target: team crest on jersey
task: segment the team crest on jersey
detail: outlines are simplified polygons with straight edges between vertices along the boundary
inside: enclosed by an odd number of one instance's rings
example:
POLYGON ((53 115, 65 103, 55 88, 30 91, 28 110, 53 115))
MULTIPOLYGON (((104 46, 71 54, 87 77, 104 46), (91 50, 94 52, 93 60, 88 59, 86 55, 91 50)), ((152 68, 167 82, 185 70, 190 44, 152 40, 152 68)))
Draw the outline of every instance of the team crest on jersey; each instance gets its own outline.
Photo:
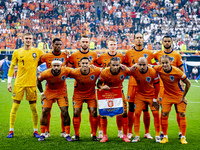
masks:
POLYGON ((61 78, 61 80, 65 80, 66 78, 64 74, 61 78))
POLYGON ((146 81, 149 83, 151 81, 151 77, 146 77, 146 81))
POLYGON ((36 55, 38 54, 34 53, 32 54, 33 58, 36 58, 38 56, 36 55))
POLYGON ((41 103, 42 107, 44 105, 44 101, 42 101, 41 103))
POLYGON ((15 97, 15 93, 13 93, 13 97, 15 97))
POLYGON ((89 56, 89 59, 90 61, 94 59, 93 58, 92 56, 89 56))
POLYGON ((92 74, 90 77, 91 80, 94 80, 95 78, 94 74, 93 76, 92 74))
POLYGON ((173 62, 174 61, 174 57, 170 57, 171 61, 173 62))
POLYGON ((149 55, 145 53, 144 55, 143 53, 143 57, 147 58, 148 56, 149 55))
POLYGON ((75 101, 73 101, 73 106, 75 106, 75 101))
POLYGON ((129 94, 127 97, 128 101, 130 98, 129 94))
POLYGON ((122 76, 121 74, 120 79, 123 80, 124 76, 123 74, 122 76))
POLYGON ((63 62, 61 63, 65 62, 65 58, 62 57, 60 60, 63 62))
POLYGON ((174 81, 174 76, 170 76, 170 80, 173 81, 174 81))

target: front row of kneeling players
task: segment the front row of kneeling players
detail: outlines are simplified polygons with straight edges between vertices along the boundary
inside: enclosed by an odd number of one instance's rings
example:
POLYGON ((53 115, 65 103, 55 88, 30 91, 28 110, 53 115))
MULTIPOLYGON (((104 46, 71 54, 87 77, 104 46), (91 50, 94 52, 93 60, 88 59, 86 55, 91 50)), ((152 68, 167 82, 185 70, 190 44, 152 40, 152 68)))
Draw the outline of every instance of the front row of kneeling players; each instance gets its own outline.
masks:
MULTIPOLYGON (((136 80, 137 84, 137 93, 135 96, 135 124, 134 122, 135 137, 131 142, 138 142, 140 139, 139 135, 140 121, 140 115, 146 103, 149 103, 151 109, 153 114, 155 130, 156 134, 155 138, 156 142, 164 143, 168 142, 167 132, 168 122, 168 116, 172 105, 176 103, 180 118, 180 124, 182 131, 181 144, 188 144, 185 137, 186 129, 186 121, 185 114, 187 101, 185 97, 190 87, 190 82, 180 70, 170 65, 170 57, 166 55, 161 57, 161 65, 155 66, 148 66, 146 58, 142 57, 138 60, 138 64, 133 65, 130 69, 120 64, 120 59, 116 57, 111 58, 110 67, 103 70, 97 67, 91 67, 89 59, 87 57, 83 57, 80 62, 80 68, 74 69, 66 67, 62 67, 62 62, 58 59, 52 60, 52 69, 49 69, 41 73, 38 77, 38 87, 43 96, 41 96, 43 109, 40 122, 41 124, 41 135, 38 141, 43 141, 45 138, 45 129, 47 125, 47 117, 53 102, 57 101, 63 116, 63 120, 66 136, 65 135, 67 141, 72 141, 70 134, 70 117, 68 113, 68 104, 67 91, 65 79, 68 77, 74 78, 76 81, 74 92, 73 101, 74 114, 73 121, 75 133, 75 141, 79 141, 80 115, 83 102, 87 102, 89 110, 92 115, 93 140, 98 141, 96 134, 98 125, 97 112, 97 104, 95 90, 95 85, 96 81, 100 75, 97 85, 97 87, 101 89, 110 89, 110 87, 122 87, 122 83, 126 76, 127 75, 133 76, 136 80), (162 102, 162 108, 161 126, 164 133, 164 137, 161 142, 159 136, 160 131, 159 110, 159 104, 157 100, 160 86, 159 85, 159 80, 158 73, 164 84, 165 90, 162 102), (186 84, 184 92, 180 89, 179 83, 181 79, 186 84), (47 80, 47 84, 44 94, 42 87, 41 81, 47 80)), ((130 142, 129 138, 127 136, 128 121, 126 108, 127 108, 124 96, 122 93, 124 101, 123 126, 123 141, 130 142)), ((99 142, 104 142, 108 141, 107 132, 107 118, 103 116, 100 118, 103 131, 103 137, 99 142)))

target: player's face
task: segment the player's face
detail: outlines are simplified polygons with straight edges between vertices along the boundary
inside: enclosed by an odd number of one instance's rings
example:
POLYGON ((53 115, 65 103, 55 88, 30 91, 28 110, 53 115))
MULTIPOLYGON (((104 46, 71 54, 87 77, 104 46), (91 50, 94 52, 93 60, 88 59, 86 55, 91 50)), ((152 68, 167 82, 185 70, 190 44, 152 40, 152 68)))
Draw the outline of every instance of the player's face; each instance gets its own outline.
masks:
POLYGON ((81 46, 83 50, 87 50, 89 46, 90 43, 89 38, 81 38, 81 46))
POLYGON ((87 72, 89 68, 90 63, 89 60, 85 59, 83 59, 80 64, 81 69, 83 72, 87 72))
POLYGON ((135 37, 134 41, 136 46, 142 46, 143 44, 144 39, 143 38, 142 34, 139 33, 135 35, 135 37))
POLYGON ((114 74, 118 74, 118 73, 120 70, 120 61, 111 61, 110 64, 111 73, 114 74))
POLYGON ((138 64, 138 68, 141 73, 145 73, 147 70, 147 63, 144 61, 140 61, 138 64))
POLYGON ((60 52, 62 47, 62 41, 55 41, 57 42, 53 43, 53 51, 60 52))
POLYGON ((33 41, 33 36, 31 35, 25 35, 24 38, 24 45, 27 46, 31 46, 33 41))
POLYGON ((171 38, 164 38, 163 40, 163 44, 164 48, 168 49, 171 48, 172 42, 171 38))
POLYGON ((52 68, 55 74, 58 74, 60 72, 61 68, 61 64, 57 63, 54 63, 52 66, 52 68))
POLYGON ((165 72, 166 71, 170 71, 171 67, 171 63, 169 59, 167 58, 162 58, 161 60, 161 64, 165 72))
POLYGON ((116 52, 117 46, 117 42, 111 41, 109 41, 108 44, 109 51, 114 52, 116 52))

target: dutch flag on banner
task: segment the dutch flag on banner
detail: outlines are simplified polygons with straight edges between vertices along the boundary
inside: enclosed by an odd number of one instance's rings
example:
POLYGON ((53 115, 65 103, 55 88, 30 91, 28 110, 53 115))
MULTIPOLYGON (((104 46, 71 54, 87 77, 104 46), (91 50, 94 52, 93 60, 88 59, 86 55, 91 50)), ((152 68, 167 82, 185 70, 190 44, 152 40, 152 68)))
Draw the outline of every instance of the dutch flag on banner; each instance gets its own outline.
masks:
POLYGON ((99 108, 99 114, 102 116, 108 116, 112 117, 116 115, 122 114, 123 112, 123 104, 122 93, 122 89, 120 88, 112 88, 109 90, 101 90, 97 89, 98 104, 99 108))

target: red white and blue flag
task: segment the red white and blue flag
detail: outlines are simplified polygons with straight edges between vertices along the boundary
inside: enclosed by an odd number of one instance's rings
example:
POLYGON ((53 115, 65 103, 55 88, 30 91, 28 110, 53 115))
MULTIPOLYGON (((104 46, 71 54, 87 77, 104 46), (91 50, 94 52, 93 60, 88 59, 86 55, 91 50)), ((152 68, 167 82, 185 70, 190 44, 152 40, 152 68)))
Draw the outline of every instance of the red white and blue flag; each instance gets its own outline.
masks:
POLYGON ((116 115, 122 114, 123 112, 123 104, 122 93, 122 89, 120 88, 112 88, 108 90, 103 90, 97 89, 98 104, 99 108, 99 114, 102 116, 108 116, 112 117, 116 115))

